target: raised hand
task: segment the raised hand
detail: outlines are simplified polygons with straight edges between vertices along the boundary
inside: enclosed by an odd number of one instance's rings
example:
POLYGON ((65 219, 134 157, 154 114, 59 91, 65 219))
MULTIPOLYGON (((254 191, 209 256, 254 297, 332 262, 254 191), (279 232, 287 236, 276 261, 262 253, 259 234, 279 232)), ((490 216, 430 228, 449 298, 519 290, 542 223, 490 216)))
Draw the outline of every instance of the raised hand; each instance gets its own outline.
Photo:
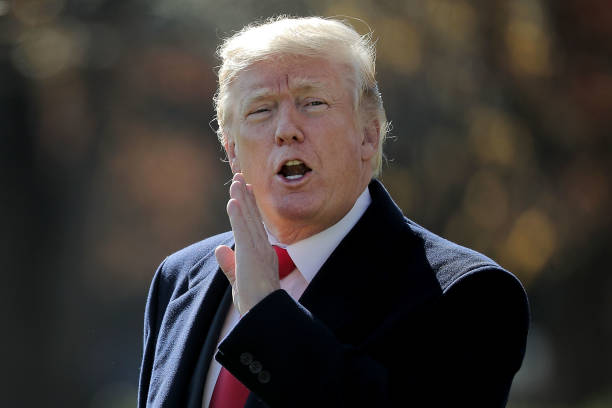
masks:
POLYGON ((247 184, 242 173, 235 173, 230 189, 230 199, 227 205, 227 210, 235 240, 235 252, 229 246, 220 246, 216 248, 215 254, 221 268, 231 284, 234 305, 242 316, 245 313, 270 293, 280 288, 280 283, 278 275, 278 263, 275 252, 270 245, 256 203, 252 190, 252 186, 247 184))

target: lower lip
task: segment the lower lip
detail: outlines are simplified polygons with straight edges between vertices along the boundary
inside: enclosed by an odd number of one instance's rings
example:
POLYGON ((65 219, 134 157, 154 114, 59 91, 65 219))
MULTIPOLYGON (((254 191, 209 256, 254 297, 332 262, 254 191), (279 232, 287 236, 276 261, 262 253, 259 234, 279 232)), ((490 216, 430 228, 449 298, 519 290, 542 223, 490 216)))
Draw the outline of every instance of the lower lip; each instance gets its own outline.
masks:
POLYGON ((276 175, 277 179, 279 180, 285 185, 293 187, 298 187, 308 181, 311 176, 312 171, 307 171, 302 177, 294 179, 289 179, 279 174, 276 175))

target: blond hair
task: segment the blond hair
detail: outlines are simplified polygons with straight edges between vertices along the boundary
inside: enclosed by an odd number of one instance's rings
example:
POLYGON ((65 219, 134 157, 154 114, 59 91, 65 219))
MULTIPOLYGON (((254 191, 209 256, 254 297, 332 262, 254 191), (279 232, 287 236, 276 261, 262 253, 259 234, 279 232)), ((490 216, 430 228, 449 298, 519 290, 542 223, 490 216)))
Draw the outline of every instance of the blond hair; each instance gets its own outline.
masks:
POLYGON ((356 111, 361 110, 363 115, 371 115, 379 121, 379 139, 377 155, 373 163, 373 176, 379 175, 382 165, 382 149, 388 128, 386 115, 375 77, 375 48, 370 31, 367 35, 360 35, 346 22, 335 19, 326 19, 318 17, 299 18, 284 16, 277 16, 261 22, 248 25, 222 43, 217 52, 221 60, 218 76, 219 86, 214 99, 218 125, 217 133, 220 143, 225 144, 231 120, 231 111, 228 107, 230 100, 231 83, 244 70, 255 63, 277 56, 292 55, 314 57, 325 57, 348 66, 353 70, 355 87, 354 98, 356 111))

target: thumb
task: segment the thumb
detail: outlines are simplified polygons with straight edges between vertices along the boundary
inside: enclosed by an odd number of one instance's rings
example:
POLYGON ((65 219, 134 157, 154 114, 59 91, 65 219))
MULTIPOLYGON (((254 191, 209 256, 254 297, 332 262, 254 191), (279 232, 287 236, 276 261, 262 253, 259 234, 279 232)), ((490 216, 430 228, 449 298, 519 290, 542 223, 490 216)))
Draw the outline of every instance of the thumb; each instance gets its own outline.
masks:
POLYGON ((235 256, 234 251, 229 247, 224 245, 220 245, 215 250, 215 255, 219 265, 229 281, 230 285, 234 286, 235 278, 235 256))

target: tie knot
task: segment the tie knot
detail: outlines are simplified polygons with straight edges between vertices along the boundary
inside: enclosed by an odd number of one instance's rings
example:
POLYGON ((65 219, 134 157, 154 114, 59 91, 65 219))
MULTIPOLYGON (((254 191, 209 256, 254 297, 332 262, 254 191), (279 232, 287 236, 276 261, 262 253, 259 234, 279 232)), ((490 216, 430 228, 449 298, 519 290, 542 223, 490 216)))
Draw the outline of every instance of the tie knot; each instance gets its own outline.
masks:
POLYGON ((273 247, 276 253, 278 260, 279 274, 279 278, 282 279, 290 273, 295 269, 295 265, 293 261, 288 253, 286 249, 273 245, 273 247))

